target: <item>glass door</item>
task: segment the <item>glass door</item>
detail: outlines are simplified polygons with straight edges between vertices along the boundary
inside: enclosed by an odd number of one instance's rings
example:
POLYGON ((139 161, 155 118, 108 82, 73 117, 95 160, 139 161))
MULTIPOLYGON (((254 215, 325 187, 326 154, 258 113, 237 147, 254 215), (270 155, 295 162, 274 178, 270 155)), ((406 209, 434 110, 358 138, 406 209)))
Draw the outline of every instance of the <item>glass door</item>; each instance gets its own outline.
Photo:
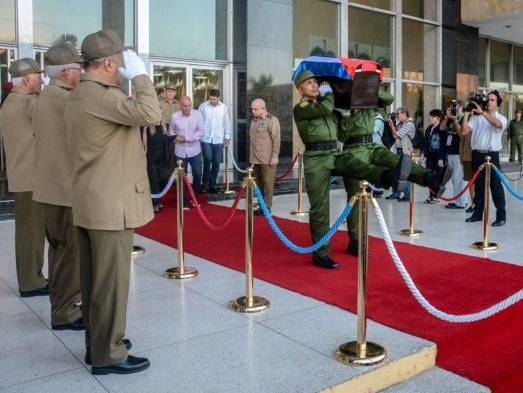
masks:
MULTIPOLYGON (((11 79, 8 70, 10 65, 15 59, 15 49, 11 48, 0 48, 0 85, 1 101, 3 102, 8 93, 8 83, 11 79)), ((8 199, 12 199, 8 193, 6 169, 5 152, 3 142, 3 132, 0 128, 0 200, 8 199)))

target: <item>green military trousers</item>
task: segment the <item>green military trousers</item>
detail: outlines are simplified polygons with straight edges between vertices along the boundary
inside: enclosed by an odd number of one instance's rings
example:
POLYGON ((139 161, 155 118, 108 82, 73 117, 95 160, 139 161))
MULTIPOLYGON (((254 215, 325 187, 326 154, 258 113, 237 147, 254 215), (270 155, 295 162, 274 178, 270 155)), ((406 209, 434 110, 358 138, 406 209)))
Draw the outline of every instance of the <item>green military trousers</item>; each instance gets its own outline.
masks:
MULTIPOLYGON (((375 184, 380 184, 381 175, 386 169, 371 165, 356 158, 344 152, 337 152, 335 149, 330 151, 312 152, 305 152, 304 157, 304 172, 308 197, 310 206, 309 223, 312 240, 315 244, 318 241, 326 234, 330 227, 329 188, 330 190, 330 177, 334 175, 353 178, 357 180, 365 179, 375 184)), ((328 255, 330 251, 330 245, 328 243, 315 252, 315 255, 322 256, 328 255)))
POLYGON ((47 282, 42 273, 42 269, 44 261, 45 231, 45 226, 41 210, 39 204, 32 200, 32 192, 14 192, 15 204, 15 247, 17 274, 19 289, 22 292, 39 289, 47 286, 47 282))
POLYGON ((83 320, 86 326, 86 350, 90 352, 93 367, 100 367, 112 365, 120 362, 127 357, 127 350, 122 340, 125 334, 131 258, 134 230, 129 229, 116 231, 94 230, 77 227, 79 247, 83 320))
POLYGON ((518 162, 521 164, 523 161, 523 134, 518 134, 513 136, 510 141, 510 161, 514 161, 516 156, 516 151, 517 149, 518 162))
POLYGON ((48 262, 49 294, 51 306, 51 325, 61 325, 76 321, 82 316, 81 310, 77 305, 81 299, 80 288, 80 268, 78 252, 78 242, 76 230, 73 224, 73 217, 71 207, 40 203, 45 223, 46 236, 49 244, 48 255, 48 262))
MULTIPOLYGON (((385 146, 378 144, 372 143, 370 144, 356 144, 349 147, 345 151, 350 157, 354 157, 366 163, 372 164, 389 169, 395 168, 399 162, 399 155, 389 150, 385 146)), ((357 203, 352 210, 347 220, 348 234, 350 239, 355 240, 359 240, 358 212, 359 208, 357 203)), ((420 185, 424 185, 424 177, 426 173, 431 171, 417 164, 413 163, 408 180, 420 185)), ((360 191, 359 181, 349 177, 344 177, 344 183, 348 200, 360 191)), ((372 184, 377 185, 371 181, 372 184)))
POLYGON ((272 201, 276 171, 276 166, 267 165, 263 164, 255 164, 253 174, 255 178, 256 183, 263 195, 265 201, 268 208, 271 209, 272 205, 272 201))

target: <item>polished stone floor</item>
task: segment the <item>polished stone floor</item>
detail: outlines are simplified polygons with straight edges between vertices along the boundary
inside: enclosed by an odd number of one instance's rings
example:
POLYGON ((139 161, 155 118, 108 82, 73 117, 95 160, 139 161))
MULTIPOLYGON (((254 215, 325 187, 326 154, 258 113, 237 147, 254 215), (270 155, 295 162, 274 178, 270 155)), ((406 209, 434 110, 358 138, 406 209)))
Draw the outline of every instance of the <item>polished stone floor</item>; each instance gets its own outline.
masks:
MULTIPOLYGON (((273 308, 268 312, 253 316, 244 316, 231 312, 227 307, 228 301, 244 294, 244 278, 242 274, 190 255, 186 257, 188 265, 197 267, 201 274, 198 278, 184 282, 175 282, 162 278, 163 270, 176 264, 176 250, 137 235, 135 243, 144 246, 148 252, 132 261, 132 276, 128 312, 127 335, 133 342, 132 353, 149 357, 153 366, 142 373, 129 376, 112 375, 93 377, 84 363, 83 333, 79 332, 55 332, 50 329, 49 303, 46 297, 21 299, 18 295, 14 259, 14 221, 3 221, 0 227, 0 392, 189 392, 316 392, 323 391, 367 370, 343 365, 334 359, 333 352, 339 344, 354 338, 355 316, 337 308, 255 279, 255 293, 270 298, 273 308)), ((465 223, 466 214, 462 211, 446 210, 442 204, 426 205, 421 202, 426 197, 424 191, 417 189, 416 226, 425 232, 422 238, 410 241, 396 233, 408 225, 408 204, 379 199, 394 239, 472 255, 485 256, 523 266, 523 251, 520 246, 523 229, 523 212, 518 201, 507 195, 509 217, 507 226, 491 230, 491 239, 501 244, 498 252, 486 254, 471 249, 469 244, 482 238, 482 223, 465 223)), ((389 388, 388 392, 484 392, 488 389, 439 368, 434 368, 405 383, 389 388)), ((368 333, 389 349, 391 361, 432 344, 426 341, 371 322, 368 333)), ((287 214, 295 207, 296 194, 275 197, 273 212, 278 216, 306 221, 287 214)), ((331 193, 333 221, 342 210, 344 203, 343 191, 339 190, 331 193)), ((374 215, 370 213, 370 233, 380 237, 374 215)), ((523 193, 523 182, 517 182, 516 188, 523 193)))

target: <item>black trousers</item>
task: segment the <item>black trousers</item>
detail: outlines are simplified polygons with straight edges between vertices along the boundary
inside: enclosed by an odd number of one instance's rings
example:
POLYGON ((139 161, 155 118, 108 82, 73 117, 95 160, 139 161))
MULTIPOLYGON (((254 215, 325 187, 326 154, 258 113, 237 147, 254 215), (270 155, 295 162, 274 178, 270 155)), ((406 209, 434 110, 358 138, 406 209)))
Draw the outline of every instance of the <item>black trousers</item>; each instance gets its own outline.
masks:
MULTIPOLYGON (((147 163, 147 170, 152 194, 157 194, 161 192, 167 181, 170 175, 168 171, 167 165, 167 161, 160 152, 148 152, 147 163)), ((159 204, 160 200, 156 198, 152 198, 153 205, 156 206, 159 204)))
MULTIPOLYGON (((497 175, 492 170, 491 173, 490 189, 493 201, 496 208, 496 220, 506 220, 506 206, 504 190, 501 182, 497 175)), ((474 217, 482 217, 484 205, 485 172, 486 171, 482 171, 475 184, 475 193, 474 202, 475 206, 473 214, 474 217)), ((474 173, 485 161, 485 157, 490 156, 492 164, 494 164, 497 168, 501 168, 499 157, 499 152, 482 153, 473 149, 472 156, 472 168, 474 173)))

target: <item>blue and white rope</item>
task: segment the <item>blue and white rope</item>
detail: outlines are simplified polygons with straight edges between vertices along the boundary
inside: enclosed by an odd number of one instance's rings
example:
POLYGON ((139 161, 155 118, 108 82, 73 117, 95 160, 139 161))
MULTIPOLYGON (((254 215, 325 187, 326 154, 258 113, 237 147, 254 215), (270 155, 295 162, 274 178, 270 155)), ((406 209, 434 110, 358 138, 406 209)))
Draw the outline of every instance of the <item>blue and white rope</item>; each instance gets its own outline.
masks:
POLYGON ((241 173, 245 173, 248 171, 246 170, 239 168, 236 162, 233 154, 231 150, 230 149, 226 149, 228 152, 229 156, 231 159, 233 165, 236 170, 241 173))
POLYGON ((379 226, 381 230, 388 250, 395 265, 410 291, 414 297, 423 308, 432 315, 444 321, 455 323, 468 323, 478 321, 489 317, 515 304, 523 299, 523 288, 496 304, 482 311, 470 314, 449 314, 442 311, 431 305, 421 293, 410 276, 400 258, 391 239, 383 214, 377 202, 373 200, 373 205, 378 221, 379 226))
POLYGON ((167 184, 161 192, 157 194, 151 194, 151 197, 155 199, 159 199, 166 195, 169 190, 172 186, 175 180, 175 173, 173 173, 170 177, 168 182, 167 184))
POLYGON ((312 253, 316 251, 327 243, 337 230, 346 220, 352 209, 352 205, 348 204, 334 224, 322 238, 310 246, 304 247, 299 246, 290 241, 283 233, 276 223, 267 207, 260 189, 256 186, 254 189, 258 202, 263 213, 271 228, 282 242, 286 246, 293 251, 300 254, 312 253))
POLYGON ((506 177, 496 166, 492 165, 494 172, 499 178, 503 184, 512 195, 518 199, 518 200, 523 201, 523 195, 514 190, 511 186, 506 177))

